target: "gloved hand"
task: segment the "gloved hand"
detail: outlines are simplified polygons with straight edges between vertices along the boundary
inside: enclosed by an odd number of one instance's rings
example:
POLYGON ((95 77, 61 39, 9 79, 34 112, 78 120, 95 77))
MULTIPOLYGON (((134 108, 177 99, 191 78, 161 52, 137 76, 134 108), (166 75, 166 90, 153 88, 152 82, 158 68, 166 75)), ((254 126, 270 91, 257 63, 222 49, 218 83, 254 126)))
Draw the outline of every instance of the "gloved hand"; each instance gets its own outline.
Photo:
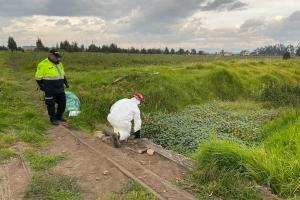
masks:
POLYGON ((44 86, 41 80, 38 80, 36 81, 38 85, 40 90, 43 91, 45 90, 44 86))
POLYGON ((140 139, 141 138, 141 134, 140 130, 137 131, 133 134, 135 135, 134 139, 140 139))
POLYGON ((67 79, 65 75, 64 77, 64 83, 67 89, 68 88, 69 88, 68 80, 67 79))
POLYGON ((41 91, 45 91, 43 84, 42 86, 41 84, 40 89, 41 91))

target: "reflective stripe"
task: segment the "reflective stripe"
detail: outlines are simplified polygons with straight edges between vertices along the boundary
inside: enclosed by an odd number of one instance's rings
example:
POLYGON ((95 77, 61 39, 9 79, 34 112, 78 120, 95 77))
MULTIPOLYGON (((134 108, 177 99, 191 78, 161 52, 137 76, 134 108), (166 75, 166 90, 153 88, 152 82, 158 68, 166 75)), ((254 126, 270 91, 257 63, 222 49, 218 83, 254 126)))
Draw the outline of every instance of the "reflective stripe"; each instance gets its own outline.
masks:
POLYGON ((53 64, 58 72, 59 76, 63 79, 62 73, 59 67, 55 64, 53 64))
POLYGON ((42 80, 63 80, 63 78, 61 77, 46 77, 42 78, 42 80))

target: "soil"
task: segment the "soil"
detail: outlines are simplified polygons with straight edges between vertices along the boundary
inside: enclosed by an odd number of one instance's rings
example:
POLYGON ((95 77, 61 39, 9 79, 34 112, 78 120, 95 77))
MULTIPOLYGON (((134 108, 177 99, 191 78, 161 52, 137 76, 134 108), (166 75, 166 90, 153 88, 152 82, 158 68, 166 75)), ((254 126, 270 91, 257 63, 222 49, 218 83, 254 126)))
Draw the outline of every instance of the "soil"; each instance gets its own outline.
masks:
POLYGON ((147 154, 138 154, 136 151, 142 147, 134 142, 130 141, 124 144, 118 149, 112 147, 110 143, 104 142, 100 139, 81 132, 77 130, 67 128, 61 125, 53 128, 48 132, 47 137, 50 145, 42 150, 44 153, 60 155, 63 155, 67 158, 53 169, 53 174, 62 174, 75 177, 83 190, 82 195, 82 199, 93 200, 104 197, 110 193, 120 193, 131 178, 139 182, 161 199, 179 200, 186 199, 195 199, 193 196, 175 186, 176 181, 184 179, 188 173, 186 169, 163 157, 157 154, 150 156, 147 154))
POLYGON ((22 159, 20 158, 15 158, 0 164, 0 200, 18 200, 23 199, 26 189, 30 180, 30 177, 27 171, 24 167, 24 163, 22 163, 22 159))

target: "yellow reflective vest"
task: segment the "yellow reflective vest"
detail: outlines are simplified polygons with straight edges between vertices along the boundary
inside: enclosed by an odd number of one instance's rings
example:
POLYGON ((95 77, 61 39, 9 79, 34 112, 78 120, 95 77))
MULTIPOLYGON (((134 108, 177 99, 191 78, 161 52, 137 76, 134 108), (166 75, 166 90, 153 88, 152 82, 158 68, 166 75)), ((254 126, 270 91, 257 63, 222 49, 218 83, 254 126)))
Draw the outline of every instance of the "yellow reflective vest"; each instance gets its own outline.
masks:
POLYGON ((63 93, 64 91, 65 74, 63 64, 60 62, 56 64, 52 62, 47 58, 42 61, 38 64, 36 73, 35 74, 35 78, 37 81, 42 90, 49 94, 54 94, 63 93))
POLYGON ((59 64, 55 64, 52 62, 47 58, 48 59, 45 59, 38 64, 37 69, 35 76, 36 80, 53 80, 64 79, 65 74, 63 65, 60 61, 59 64))

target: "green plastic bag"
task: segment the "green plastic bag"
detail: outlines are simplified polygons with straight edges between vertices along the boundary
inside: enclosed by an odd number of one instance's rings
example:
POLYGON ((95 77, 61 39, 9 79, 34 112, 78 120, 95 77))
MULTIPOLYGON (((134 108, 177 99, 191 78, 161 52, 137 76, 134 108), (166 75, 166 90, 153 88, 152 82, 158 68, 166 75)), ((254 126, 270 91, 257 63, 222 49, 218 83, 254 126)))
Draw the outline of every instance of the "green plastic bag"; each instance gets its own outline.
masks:
POLYGON ((65 112, 75 112, 73 111, 79 112, 80 110, 80 102, 79 98, 73 93, 68 91, 66 93, 65 91, 66 97, 66 107, 65 112))

